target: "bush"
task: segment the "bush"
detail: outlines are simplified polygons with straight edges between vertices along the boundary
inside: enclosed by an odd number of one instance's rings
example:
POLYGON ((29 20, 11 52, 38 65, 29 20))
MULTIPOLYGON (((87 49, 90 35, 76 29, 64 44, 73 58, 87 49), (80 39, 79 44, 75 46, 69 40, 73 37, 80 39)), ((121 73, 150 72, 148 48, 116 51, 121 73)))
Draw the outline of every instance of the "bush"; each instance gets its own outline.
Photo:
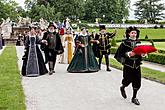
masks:
POLYGON ((148 54, 148 57, 146 58, 144 58, 144 60, 157 63, 165 65, 165 54, 159 53, 152 53, 148 54))
POLYGON ((126 20, 125 23, 128 24, 138 24, 138 20, 126 20))
POLYGON ((145 38, 145 40, 148 40, 148 35, 146 35, 145 38))
POLYGON ((163 50, 159 49, 158 52, 164 54, 165 54, 165 50, 163 50))
POLYGON ((115 46, 114 47, 117 45, 116 42, 115 37, 113 37, 111 42, 111 46, 115 46))
POLYGON ((119 47, 111 47, 111 54, 115 54, 118 48, 119 47))

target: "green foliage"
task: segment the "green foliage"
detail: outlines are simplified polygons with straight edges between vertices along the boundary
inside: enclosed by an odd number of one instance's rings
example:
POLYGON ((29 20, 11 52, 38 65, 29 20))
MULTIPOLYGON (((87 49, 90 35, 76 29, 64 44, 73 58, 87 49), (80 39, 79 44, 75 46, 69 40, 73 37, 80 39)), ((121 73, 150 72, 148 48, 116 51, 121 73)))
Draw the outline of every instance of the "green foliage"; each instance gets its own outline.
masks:
POLYGON ((145 40, 148 40, 148 35, 146 35, 145 38, 145 40))
MULTIPOLYGON (((13 21, 17 20, 18 16, 24 16, 22 17, 26 16, 25 10, 21 7, 19 6, 18 5, 14 0, 0 0, 0 18, 3 18, 5 19, 9 17, 12 19, 10 20, 15 20, 13 21)), ((2 19, 0 19, 1 22, 2 19)))
POLYGON ((111 54, 115 54, 118 48, 119 47, 111 47, 111 54))
MULTIPOLYGON (((83 0, 26 0, 25 3, 26 3, 26 7, 29 12, 29 16, 32 18, 34 17, 33 14, 36 14, 36 16, 42 16, 38 13, 32 13, 34 12, 41 11, 41 13, 44 13, 40 10, 39 9, 41 8, 34 8, 37 4, 38 6, 36 7, 44 7, 42 6, 43 4, 46 8, 47 7, 49 3, 51 8, 54 7, 54 8, 49 11, 53 11, 55 14, 52 15, 54 19, 56 17, 56 13, 60 13, 60 20, 62 20, 67 17, 68 17, 72 20, 74 20, 74 21, 78 19, 85 20, 89 22, 95 22, 96 17, 97 18, 100 18, 100 20, 105 22, 109 22, 113 20, 115 22, 121 22, 121 21, 123 17, 127 18, 128 16, 128 9, 130 1, 131 0, 85 0, 87 1, 83 0), (105 15, 104 19, 103 16, 103 15, 105 15)), ((46 16, 45 20, 47 18, 46 16)), ((35 17, 34 19, 36 19, 35 17)))
POLYGON ((165 50, 158 49, 158 53, 160 53, 165 54, 165 50))
POLYGON ((160 3, 161 0, 141 0, 137 1, 134 5, 135 5, 137 9, 135 11, 135 15, 137 19, 142 20, 146 19, 149 21, 147 22, 154 23, 155 23, 156 20, 159 20, 164 18, 164 13, 163 15, 162 11, 165 10, 165 8, 163 3, 160 3))
POLYGON ((148 54, 148 56, 147 58, 143 58, 148 61, 157 63, 165 65, 165 54, 159 53, 152 53, 148 54))
POLYGON ((85 3, 85 14, 84 19, 88 19, 92 22, 95 22, 95 19, 98 18, 102 18, 102 22, 109 22, 113 21, 117 23, 117 22, 120 23, 123 17, 127 18, 128 16, 128 9, 130 1, 131 0, 87 0, 85 3), (105 17, 103 16, 104 14, 105 16, 105 17))
POLYGON ((128 24, 138 24, 140 22, 137 20, 126 20, 125 23, 128 24))
POLYGON ((19 73, 17 61, 16 50, 14 46, 12 47, 6 47, 4 51, 0 56, 0 89, 0 108, 5 108, 2 110, 25 110, 25 97, 23 91, 23 89, 21 83, 21 78, 19 73))
POLYGON ((68 17, 73 20, 75 20, 79 18, 83 18, 81 17, 84 16, 84 0, 51 0, 47 1, 43 0, 45 1, 37 0, 27 0, 25 1, 27 10, 29 10, 29 15, 32 19, 37 20, 39 19, 37 18, 33 18, 35 13, 35 17, 37 16, 41 18, 42 17, 47 20, 49 21, 52 20, 64 20, 64 18, 68 17))
POLYGON ((111 41, 111 46, 115 46, 113 47, 117 46, 116 41, 114 36, 111 41))

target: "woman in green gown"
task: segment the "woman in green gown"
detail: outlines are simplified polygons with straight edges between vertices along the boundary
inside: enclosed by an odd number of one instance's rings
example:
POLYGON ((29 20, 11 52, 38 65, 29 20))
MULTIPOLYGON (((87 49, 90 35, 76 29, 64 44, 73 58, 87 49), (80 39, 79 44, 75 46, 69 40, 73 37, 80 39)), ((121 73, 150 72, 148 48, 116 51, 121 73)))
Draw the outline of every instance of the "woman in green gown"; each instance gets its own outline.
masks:
POLYGON ((95 42, 91 40, 89 34, 88 36, 85 28, 83 28, 81 33, 78 38, 76 42, 78 46, 76 50, 76 52, 69 66, 68 65, 67 71, 73 73, 80 73, 84 72, 82 73, 89 72, 95 72, 99 71, 99 67, 97 61, 95 57, 90 43, 95 42))

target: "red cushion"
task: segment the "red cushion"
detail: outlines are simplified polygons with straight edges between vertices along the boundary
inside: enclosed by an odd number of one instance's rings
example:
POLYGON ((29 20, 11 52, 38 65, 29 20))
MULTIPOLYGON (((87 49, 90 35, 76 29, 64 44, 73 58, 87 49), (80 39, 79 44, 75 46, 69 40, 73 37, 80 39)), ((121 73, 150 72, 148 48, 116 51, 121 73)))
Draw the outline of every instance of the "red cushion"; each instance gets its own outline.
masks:
POLYGON ((136 47, 133 49, 133 53, 134 51, 137 55, 146 54, 157 51, 158 50, 154 47, 150 45, 141 45, 136 47))

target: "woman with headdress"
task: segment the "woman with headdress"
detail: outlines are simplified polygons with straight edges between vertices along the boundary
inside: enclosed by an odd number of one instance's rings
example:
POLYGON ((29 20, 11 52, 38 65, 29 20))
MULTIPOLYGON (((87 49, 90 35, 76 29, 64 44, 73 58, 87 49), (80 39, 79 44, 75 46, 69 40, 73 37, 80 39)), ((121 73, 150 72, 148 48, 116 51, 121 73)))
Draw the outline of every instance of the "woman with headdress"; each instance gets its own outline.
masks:
POLYGON ((70 64, 70 63, 72 59, 74 50, 73 51, 74 47, 73 49, 74 45, 74 41, 73 36, 70 31, 69 28, 64 36, 63 44, 64 50, 64 61, 62 62, 69 64, 70 64))
POLYGON ((99 71, 99 67, 95 57, 90 43, 92 42, 89 36, 88 36, 85 28, 83 28, 82 31, 83 32, 79 35, 77 40, 76 41, 78 45, 74 56, 70 64, 67 69, 68 72, 72 72, 76 73, 83 72, 95 72, 99 71))
POLYGON ((136 54, 132 51, 136 45, 140 43, 139 39, 138 41, 140 31, 135 27, 128 27, 126 31, 126 39, 123 40, 116 53, 114 57, 115 59, 123 65, 123 75, 122 86, 120 87, 121 95, 124 97, 122 98, 127 98, 126 92, 125 91, 125 87, 126 87, 131 83, 132 83, 133 91, 132 103, 137 104, 135 105, 140 105, 140 104, 137 98, 136 99, 137 91, 140 89, 141 85, 141 69, 140 65, 143 63, 141 63, 142 59, 142 56, 136 54))
POLYGON ((45 74, 48 72, 44 63, 43 57, 40 50, 38 46, 38 44, 45 43, 45 41, 43 40, 41 41, 38 37, 36 31, 36 27, 32 27, 34 26, 30 27, 30 31, 28 36, 26 37, 25 46, 25 53, 22 59, 23 60, 22 73, 23 76, 37 76, 45 74))

